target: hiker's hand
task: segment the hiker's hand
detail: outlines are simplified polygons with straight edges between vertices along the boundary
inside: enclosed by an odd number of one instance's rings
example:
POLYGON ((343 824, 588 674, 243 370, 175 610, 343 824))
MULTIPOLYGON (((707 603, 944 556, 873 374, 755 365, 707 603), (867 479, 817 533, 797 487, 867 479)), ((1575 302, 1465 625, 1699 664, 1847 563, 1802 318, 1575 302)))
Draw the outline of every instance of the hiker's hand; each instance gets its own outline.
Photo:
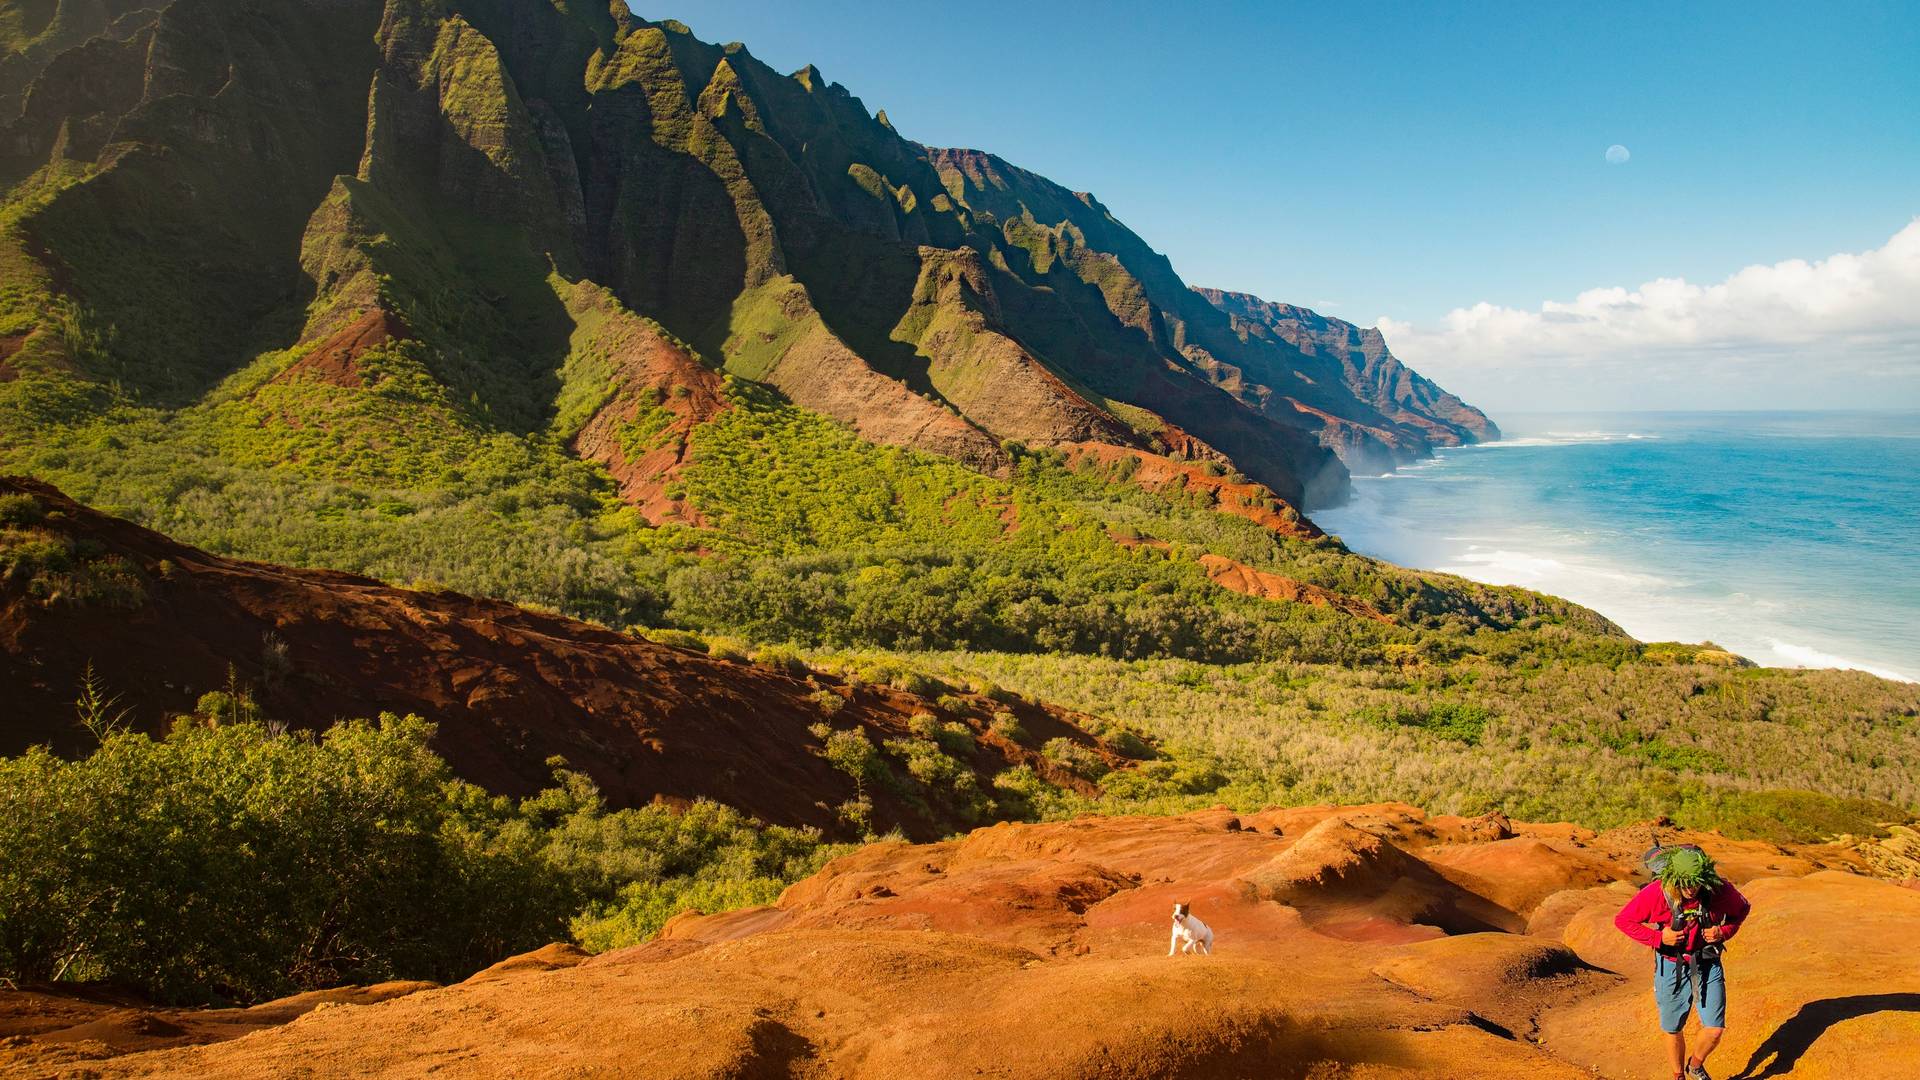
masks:
POLYGON ((1720 941, 1723 934, 1723 928, 1719 926, 1708 926, 1703 931, 1704 940, 1708 942, 1716 942, 1720 941))
POLYGON ((1680 944, 1683 939, 1682 933, 1669 927, 1661 930, 1661 939, 1663 944, 1667 946, 1674 946, 1680 944))

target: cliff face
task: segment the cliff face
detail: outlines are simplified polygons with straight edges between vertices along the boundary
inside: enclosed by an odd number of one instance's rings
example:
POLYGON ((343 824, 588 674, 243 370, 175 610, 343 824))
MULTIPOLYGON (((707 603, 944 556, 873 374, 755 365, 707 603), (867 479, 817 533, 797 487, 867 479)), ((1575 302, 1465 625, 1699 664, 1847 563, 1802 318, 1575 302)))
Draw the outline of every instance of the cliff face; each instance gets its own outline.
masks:
POLYGON ((702 366, 765 382, 873 440, 940 453, 990 473, 1008 466, 1001 442, 1099 444, 1229 463, 1295 506, 1334 502, 1346 492, 1346 460, 1369 467, 1490 431, 1483 417, 1400 366, 1375 337, 1338 346, 1327 327, 1190 291, 1164 259, 1097 202, 984 153, 916 145, 813 67, 783 76, 739 46, 705 44, 677 23, 640 20, 622 2, 555 4, 539 0, 49 0, 0 23, 0 181, 8 185, 0 265, 21 286, 0 300, 6 377, 76 372, 160 405, 190 405, 252 365, 311 375, 308 352, 327 352, 322 372, 354 366, 360 351, 406 340, 423 374, 444 388, 457 422, 528 433, 554 426, 612 469, 643 506, 673 455, 614 460, 605 431, 572 429, 566 400, 593 345, 573 290, 603 287, 592 317, 638 318, 685 360, 685 380, 614 386, 608 396, 627 403, 647 389, 704 395, 702 366))
POLYGON ((1499 439, 1499 429, 1486 415, 1401 363, 1388 349, 1382 333, 1302 308, 1241 293, 1199 287, 1193 290, 1226 315, 1237 338, 1299 352, 1303 368, 1333 392, 1316 394, 1311 404, 1330 410, 1322 440, 1338 449, 1351 468, 1380 472, 1429 452, 1432 447, 1499 439))

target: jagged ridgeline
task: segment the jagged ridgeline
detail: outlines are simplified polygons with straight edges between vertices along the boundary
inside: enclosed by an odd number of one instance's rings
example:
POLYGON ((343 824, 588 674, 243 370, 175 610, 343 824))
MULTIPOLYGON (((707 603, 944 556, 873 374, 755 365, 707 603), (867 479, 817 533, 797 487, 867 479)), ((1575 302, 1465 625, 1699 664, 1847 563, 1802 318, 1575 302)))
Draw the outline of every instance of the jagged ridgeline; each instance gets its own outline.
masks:
POLYGON ((30 0, 0 8, 0 469, 50 480, 75 498, 217 552, 541 604, 602 621, 835 646, 1003 648, 1239 660, 1376 661, 1437 631, 1454 654, 1472 633, 1561 624, 1620 646, 1617 628, 1564 602, 1381 566, 1348 554, 1300 513, 1345 495, 1350 475, 1494 432, 1484 416, 1397 363, 1375 332, 1240 294, 1195 290, 1097 201, 980 152, 923 147, 812 67, 791 74, 601 0, 30 0))
POLYGON ((424 427, 555 434, 580 454, 608 466, 652 519, 675 515, 665 498, 686 432, 722 406, 714 368, 767 384, 875 442, 939 453, 981 472, 1005 474, 1010 440, 1029 446, 1116 447, 1230 465, 1295 507, 1341 498, 1350 464, 1370 470, 1492 432, 1487 418, 1398 364, 1373 332, 1246 296, 1188 289, 1165 260, 1096 201, 984 153, 919 146, 814 68, 780 75, 736 45, 707 45, 674 21, 652 22, 592 0, 23 0, 0 10, 0 179, 9 190, 0 239, 0 379, 67 378, 62 407, 102 409, 110 400, 171 408, 246 397, 286 426, 338 428, 367 413, 366 393, 402 398, 424 427), (657 406, 673 414, 644 446, 615 432, 657 406))

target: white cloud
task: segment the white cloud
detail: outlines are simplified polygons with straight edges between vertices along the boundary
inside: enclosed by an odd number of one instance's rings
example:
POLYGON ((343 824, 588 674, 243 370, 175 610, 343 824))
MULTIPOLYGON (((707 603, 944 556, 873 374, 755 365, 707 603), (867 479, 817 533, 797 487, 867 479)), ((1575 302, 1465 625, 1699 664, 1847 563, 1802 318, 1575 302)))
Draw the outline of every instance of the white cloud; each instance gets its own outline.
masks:
POLYGON ((1555 385, 1576 395, 1584 384, 1627 376, 1664 382, 1758 380, 1758 385, 1797 383, 1810 376, 1860 375, 1912 384, 1908 392, 1920 392, 1920 219, 1914 220, 1878 249, 1858 254, 1841 253, 1812 263, 1798 259, 1744 268, 1718 284, 1697 285, 1680 278, 1661 278, 1635 287, 1592 288, 1569 301, 1547 301, 1534 311, 1481 303, 1451 311, 1435 325, 1417 325, 1382 316, 1378 323, 1397 356, 1472 400, 1476 385, 1498 398, 1522 372, 1549 398, 1555 385))

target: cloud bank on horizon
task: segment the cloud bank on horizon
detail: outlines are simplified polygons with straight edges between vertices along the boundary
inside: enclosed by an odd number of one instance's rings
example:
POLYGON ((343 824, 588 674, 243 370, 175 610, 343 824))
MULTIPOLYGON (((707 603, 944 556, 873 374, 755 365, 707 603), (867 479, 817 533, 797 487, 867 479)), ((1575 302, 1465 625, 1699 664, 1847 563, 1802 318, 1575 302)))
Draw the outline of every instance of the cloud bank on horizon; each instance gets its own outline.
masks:
POLYGON ((1875 250, 1745 267, 1717 284, 1699 285, 1680 278, 1660 278, 1632 288, 1604 286, 1529 311, 1482 302, 1452 311, 1430 326, 1381 317, 1378 324, 1396 355, 1467 400, 1491 409, 1642 409, 1920 407, 1920 218, 1915 218, 1875 250))

